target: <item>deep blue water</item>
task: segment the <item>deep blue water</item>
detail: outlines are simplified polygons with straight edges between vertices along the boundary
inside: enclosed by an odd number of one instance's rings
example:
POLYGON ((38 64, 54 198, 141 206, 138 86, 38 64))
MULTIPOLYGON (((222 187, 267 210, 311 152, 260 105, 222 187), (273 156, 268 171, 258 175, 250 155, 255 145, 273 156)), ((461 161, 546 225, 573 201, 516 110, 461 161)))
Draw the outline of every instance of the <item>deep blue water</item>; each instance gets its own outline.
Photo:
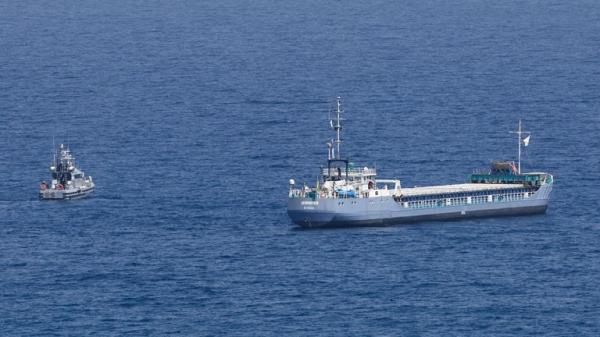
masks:
POLYGON ((598 207, 600 176, 600 3, 596 1, 332 1, 223 1, 0 1, 0 199, 0 334, 9 336, 88 335, 198 335, 487 336, 600 336, 600 224, 598 207), (510 134, 520 117, 533 135, 523 163, 524 169, 553 172, 557 183, 546 215, 337 230, 297 230, 286 216, 287 179, 313 183, 326 155, 325 142, 331 137, 326 114, 339 94, 346 109, 343 152, 358 163, 376 164, 381 176, 401 178, 404 186, 461 182, 475 168, 486 167, 491 159, 514 159, 517 140, 510 134), (94 198, 73 202, 41 202, 36 199, 39 179, 48 178, 53 138, 69 142, 83 169, 97 181, 94 198))

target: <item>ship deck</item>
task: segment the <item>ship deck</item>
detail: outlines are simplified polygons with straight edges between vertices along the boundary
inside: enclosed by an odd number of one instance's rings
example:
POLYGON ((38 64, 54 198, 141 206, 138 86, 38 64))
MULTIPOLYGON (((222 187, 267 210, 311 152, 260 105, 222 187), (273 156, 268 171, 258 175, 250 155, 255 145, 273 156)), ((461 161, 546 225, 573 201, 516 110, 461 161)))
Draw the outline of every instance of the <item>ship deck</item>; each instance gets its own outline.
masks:
POLYGON ((430 195, 443 194, 467 192, 486 191, 491 191, 516 188, 522 188, 524 184, 495 184, 473 183, 466 183, 462 184, 443 185, 433 186, 418 187, 406 188, 402 187, 402 196, 413 196, 430 195))

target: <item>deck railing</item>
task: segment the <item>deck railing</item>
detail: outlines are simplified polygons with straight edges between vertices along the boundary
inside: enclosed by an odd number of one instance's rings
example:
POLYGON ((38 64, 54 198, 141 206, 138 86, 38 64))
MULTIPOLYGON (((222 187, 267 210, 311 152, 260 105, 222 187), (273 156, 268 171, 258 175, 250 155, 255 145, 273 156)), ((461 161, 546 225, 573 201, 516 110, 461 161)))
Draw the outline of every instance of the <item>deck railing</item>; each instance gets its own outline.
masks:
MULTIPOLYGON (((519 201, 530 198, 536 191, 524 191, 511 193, 495 193, 480 195, 443 198, 438 198, 423 200, 403 200, 402 197, 394 196, 394 199, 405 208, 419 209, 424 208, 434 208, 456 206, 462 206, 478 204, 519 201)), ((291 189, 289 193, 289 198, 306 198, 314 200, 323 198, 334 199, 347 199, 364 198, 367 196, 359 195, 352 197, 336 193, 328 194, 321 191, 300 189, 291 189)))
MULTIPOLYGON (((376 174, 376 169, 371 168, 367 168, 366 170, 363 168, 350 168, 348 171, 348 176, 352 177, 363 176, 375 176, 376 174)), ((332 167, 330 172, 332 176, 337 176, 338 174, 338 168, 336 167, 332 167)), ((322 171, 322 175, 326 177, 329 173, 328 168, 323 168, 322 171)), ((340 168, 342 177, 345 177, 346 173, 346 171, 344 167, 340 168)))
POLYGON ((486 195, 465 196, 448 198, 440 198, 424 200, 404 201, 397 199, 397 200, 403 207, 415 209, 448 207, 455 206, 462 206, 478 204, 493 203, 519 201, 530 198, 534 193, 534 191, 530 192, 499 193, 484 194, 486 195))

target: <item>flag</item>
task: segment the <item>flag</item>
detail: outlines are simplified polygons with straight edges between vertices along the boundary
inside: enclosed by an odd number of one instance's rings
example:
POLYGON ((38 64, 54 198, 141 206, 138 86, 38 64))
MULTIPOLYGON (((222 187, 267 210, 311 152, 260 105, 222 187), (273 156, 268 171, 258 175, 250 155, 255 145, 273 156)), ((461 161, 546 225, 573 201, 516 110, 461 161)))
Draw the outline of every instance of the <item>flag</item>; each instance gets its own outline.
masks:
POLYGON ((523 139, 523 142, 524 146, 528 146, 530 139, 530 135, 528 136, 527 137, 523 139))
POLYGON ((334 128, 333 121, 334 120, 330 120, 330 125, 332 129, 334 128))

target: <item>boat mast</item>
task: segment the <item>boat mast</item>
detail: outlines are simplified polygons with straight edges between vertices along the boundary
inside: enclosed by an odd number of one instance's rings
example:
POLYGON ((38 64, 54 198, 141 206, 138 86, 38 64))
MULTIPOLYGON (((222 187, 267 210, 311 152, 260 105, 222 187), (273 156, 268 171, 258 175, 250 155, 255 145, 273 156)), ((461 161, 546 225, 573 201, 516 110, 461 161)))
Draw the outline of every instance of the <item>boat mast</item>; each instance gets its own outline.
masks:
POLYGON ((341 142, 340 135, 342 127, 341 124, 341 113, 343 112, 341 108, 341 97, 338 96, 337 98, 336 119, 336 123, 333 127, 336 132, 337 137, 335 141, 334 142, 336 145, 336 149, 335 158, 337 159, 341 159, 340 152, 340 146, 341 142))
POLYGON ((52 138, 53 146, 52 144, 53 148, 52 150, 53 154, 53 164, 52 164, 56 169, 57 165, 57 153, 55 143, 55 138, 54 134, 52 138))

